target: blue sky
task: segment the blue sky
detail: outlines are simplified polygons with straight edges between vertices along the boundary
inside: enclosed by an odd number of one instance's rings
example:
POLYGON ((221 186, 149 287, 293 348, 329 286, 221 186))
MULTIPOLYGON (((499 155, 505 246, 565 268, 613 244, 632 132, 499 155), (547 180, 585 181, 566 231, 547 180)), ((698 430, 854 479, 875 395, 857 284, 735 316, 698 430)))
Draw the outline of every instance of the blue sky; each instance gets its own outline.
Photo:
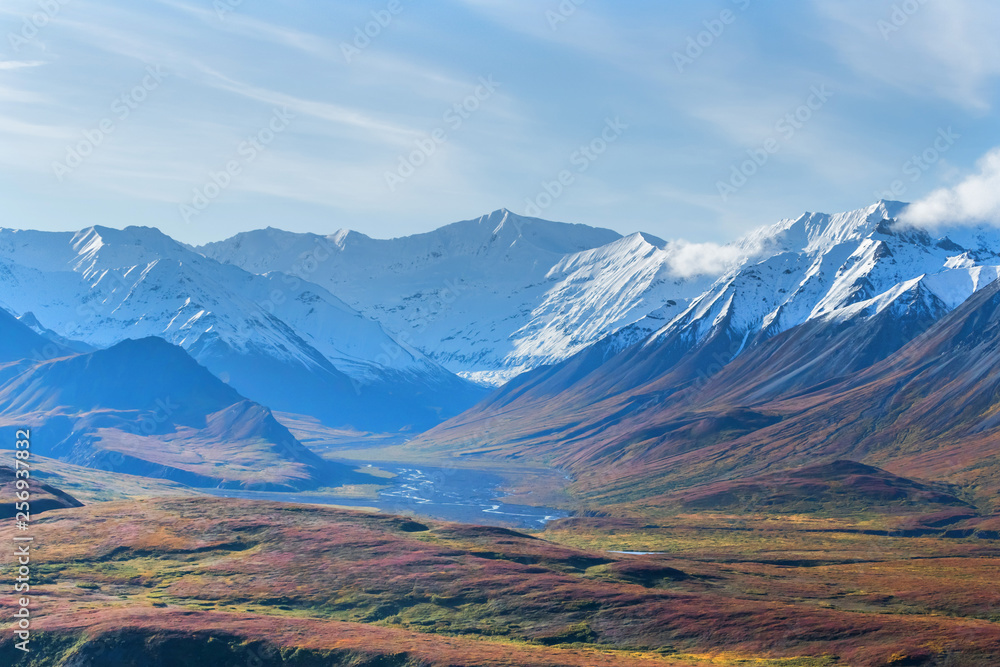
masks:
POLYGON ((899 200, 913 201, 981 170, 981 158, 999 144, 1000 5, 990 0, 838 0, 678 2, 573 0, 450 0, 338 2, 230 0, 9 0, 0 7, 0 227, 77 229, 91 225, 152 225, 185 242, 201 243, 263 226, 327 233, 346 226, 380 238, 418 232, 503 207, 548 218, 699 241, 726 241, 751 228, 808 210, 834 212, 868 205, 895 185, 899 200))

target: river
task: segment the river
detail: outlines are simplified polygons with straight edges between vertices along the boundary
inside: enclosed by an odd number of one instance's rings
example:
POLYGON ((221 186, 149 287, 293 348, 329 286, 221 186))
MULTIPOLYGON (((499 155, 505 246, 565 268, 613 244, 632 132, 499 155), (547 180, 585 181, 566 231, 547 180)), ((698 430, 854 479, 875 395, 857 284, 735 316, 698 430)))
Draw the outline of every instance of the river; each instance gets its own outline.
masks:
MULTIPOLYGON (((387 486, 381 490, 378 499, 341 497, 301 492, 288 493, 217 489, 199 489, 207 493, 221 497, 349 506, 374 507, 388 513, 420 516, 429 518, 473 524, 540 529, 549 521, 568 516, 567 512, 553 508, 508 504, 498 497, 503 480, 498 475, 480 470, 384 463, 360 464, 361 469, 372 464, 397 476, 383 480, 387 486)), ((358 462, 340 461, 354 466, 358 462)))

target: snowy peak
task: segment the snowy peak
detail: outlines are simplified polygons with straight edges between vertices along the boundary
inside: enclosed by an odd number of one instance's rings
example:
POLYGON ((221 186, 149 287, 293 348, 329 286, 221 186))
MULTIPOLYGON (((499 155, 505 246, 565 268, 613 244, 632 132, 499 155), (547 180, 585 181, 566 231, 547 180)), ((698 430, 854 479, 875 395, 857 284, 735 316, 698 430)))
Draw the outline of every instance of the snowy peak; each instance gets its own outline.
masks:
POLYGON ((366 247, 375 247, 394 254, 407 250, 412 257, 429 263, 444 264, 465 258, 488 258, 494 262, 502 262, 507 266, 523 264, 525 259, 547 261, 557 256, 597 247, 620 238, 620 234, 611 230, 524 217, 501 208, 487 215, 450 224, 429 232, 386 240, 372 239, 356 232, 340 233, 330 238, 341 250, 348 251, 366 247))
POLYGON ((722 277, 710 290, 693 301, 691 307, 657 331, 656 338, 686 330, 689 339, 701 341, 724 320, 733 338, 761 340, 817 318, 869 318, 892 307, 903 316, 938 317, 961 303, 1000 274, 1000 242, 990 230, 942 230, 934 237, 926 231, 899 227, 894 218, 906 207, 900 202, 881 201, 867 208, 832 215, 811 213, 754 231, 735 245, 748 251, 749 259, 722 277), (976 252, 950 237, 975 238, 976 252), (915 307, 919 300, 925 307, 915 307))
POLYGON ((657 255, 667 245, 663 241, 637 232, 602 246, 593 249, 585 250, 565 256, 550 269, 545 278, 551 280, 561 275, 565 275, 582 266, 590 266, 602 269, 623 261, 641 261, 657 255), (655 239, 658 243, 650 243, 650 238, 655 239))
POLYGON ((671 270, 670 244, 651 235, 638 233, 624 237, 613 230, 520 216, 504 208, 476 218, 457 222, 429 232, 391 239, 375 239, 345 229, 326 237, 264 230, 246 233, 199 249, 207 256, 261 274, 274 271, 306 276, 430 357, 452 371, 485 383, 499 383, 526 369, 559 361, 609 334, 636 322, 651 311, 664 308, 673 313, 706 288, 718 274, 689 279, 678 278, 671 270))
POLYGON ((71 248, 76 252, 78 266, 92 266, 99 262, 103 267, 115 269, 129 267, 148 262, 150 257, 158 259, 191 256, 190 251, 157 229, 149 227, 130 226, 120 230, 101 226, 94 226, 75 233, 70 243, 71 248))
POLYGON ((651 234, 643 232, 637 232, 630 236, 639 236, 645 243, 661 250, 665 249, 668 244, 668 242, 651 234))
MULTIPOLYGON (((339 249, 344 250, 349 244, 366 242, 374 240, 364 234, 353 230, 346 229, 342 229, 325 238, 331 243, 339 249)), ((281 232, 282 235, 288 235, 288 232, 281 232)))
POLYGON ((583 251, 606 244, 620 238, 620 234, 608 229, 590 227, 585 225, 562 223, 518 215, 506 209, 500 209, 479 218, 451 224, 428 234, 445 237, 454 235, 476 241, 487 246, 511 247, 519 243, 526 244, 542 252, 560 254, 583 251))
POLYGON ((840 244, 854 242, 867 237, 877 230, 884 221, 893 219, 906 205, 896 202, 880 201, 866 208, 836 214, 806 213, 795 219, 788 219, 752 232, 738 242, 741 247, 762 252, 777 251, 787 251, 812 253, 825 252, 840 244))
POLYGON ((281 377, 309 394, 311 403, 297 401, 300 409, 322 419, 348 419, 353 414, 371 414, 370 427, 377 421, 375 408, 368 410, 364 401, 379 402, 375 395, 392 393, 413 403, 399 412, 392 428, 439 419, 440 407, 452 412, 478 396, 479 390, 410 347, 397 341, 376 322, 359 313, 323 288, 303 278, 309 273, 295 265, 296 274, 257 275, 203 256, 149 227, 130 227, 122 230, 94 227, 68 234, 0 232, 0 302, 16 313, 34 312, 51 330, 50 340, 75 339, 95 347, 108 347, 125 340, 156 336, 185 349, 199 361, 250 398, 282 411, 295 411, 296 403, 274 378, 281 377))

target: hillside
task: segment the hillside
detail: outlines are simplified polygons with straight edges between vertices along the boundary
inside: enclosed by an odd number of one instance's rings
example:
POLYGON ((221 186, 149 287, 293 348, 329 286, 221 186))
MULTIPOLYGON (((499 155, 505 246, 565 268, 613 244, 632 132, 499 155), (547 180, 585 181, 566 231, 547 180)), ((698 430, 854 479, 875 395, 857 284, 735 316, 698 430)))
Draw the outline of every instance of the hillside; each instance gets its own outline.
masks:
MULTIPOLYGON (((842 266, 825 291, 773 290, 773 279, 762 280, 762 267, 801 262, 797 255, 741 268, 694 301, 688 311, 652 335, 618 352, 613 337, 565 362, 518 378, 466 413, 421 436, 409 445, 413 450, 541 459, 572 471, 580 494, 602 502, 655 496, 677 488, 816 462, 848 459, 875 465, 902 476, 957 483, 982 502, 991 503, 1000 468, 987 443, 997 435, 993 424, 997 405, 996 330, 997 284, 991 281, 996 266, 952 268, 958 255, 994 262, 992 253, 894 230, 876 210, 864 216, 829 221, 812 233, 807 220, 801 221, 805 256, 815 247, 821 256, 854 256, 838 243, 866 246, 877 235, 899 245, 866 270, 863 281, 842 266), (899 266, 906 251, 945 268, 907 279, 871 296, 891 281, 908 276, 899 266), (871 275, 889 275, 884 285, 852 292, 838 286, 876 285, 871 275), (785 300, 776 310, 758 304, 762 294, 785 300), (793 305, 804 298, 808 307, 793 305)), ((822 281, 820 274, 809 273, 803 286, 822 281)))
POLYGON ((267 408, 246 399, 191 358, 187 353, 157 337, 125 341, 108 349, 40 362, 23 361, 0 367, 0 430, 5 436, 22 427, 33 427, 32 452, 73 463, 112 471, 170 479, 197 486, 215 486, 277 488, 310 488, 352 477, 347 468, 328 463, 300 444, 271 414, 267 408))
MULTIPOLYGON (((50 510, 76 507, 80 507, 84 504, 64 491, 49 484, 35 482, 30 488, 30 514, 38 515, 50 510)), ((13 519, 18 511, 14 504, 18 502, 17 494, 19 490, 16 485, 18 478, 14 469, 0 465, 0 519, 13 519)))
MULTIPOLYGON (((32 592, 60 604, 43 610, 44 631, 35 638, 26 665, 42 665, 53 656, 73 664, 166 665, 187 662, 237 666, 255 659, 267 664, 441 667, 470 664, 500 667, 707 667, 711 665, 754 665, 758 667, 894 667, 898 665, 989 665, 1000 656, 1000 631, 995 624, 997 552, 993 541, 866 534, 853 523, 808 519, 782 523, 760 516, 754 526, 709 515, 669 521, 568 518, 536 534, 298 505, 197 498, 105 503, 47 514, 32 526, 41 545, 31 563, 42 572, 59 572, 58 578, 39 581, 32 592), (615 551, 670 551, 636 556, 615 551)), ((14 638, 0 638, 0 660, 12 659, 14 638)), ((8 613, 15 600, 4 596, 0 604, 8 613)), ((13 527, 2 526, 0 538, 9 540, 13 527)))

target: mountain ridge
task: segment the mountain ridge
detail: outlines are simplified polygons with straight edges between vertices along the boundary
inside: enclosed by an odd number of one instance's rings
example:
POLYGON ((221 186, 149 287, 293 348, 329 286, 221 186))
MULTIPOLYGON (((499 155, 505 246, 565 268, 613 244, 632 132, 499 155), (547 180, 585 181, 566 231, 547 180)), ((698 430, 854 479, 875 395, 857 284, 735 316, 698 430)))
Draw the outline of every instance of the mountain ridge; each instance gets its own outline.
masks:
POLYGON ((672 271, 673 254, 670 243, 641 232, 627 236, 605 229, 529 218, 503 209, 428 232, 390 239, 376 239, 345 229, 326 237, 268 229, 245 233, 198 248, 206 255, 259 274, 274 270, 305 274, 405 339, 409 343, 457 374, 494 386, 538 365, 558 362, 607 334, 644 317, 651 310, 663 307, 678 308, 709 285, 711 276, 677 277, 672 271))
MULTIPOLYGON (((755 474, 779 460, 791 465, 802 442, 811 442, 820 456, 854 457, 898 474, 955 480, 928 462, 936 447, 948 448, 942 424, 925 429, 931 444, 907 460, 898 441, 880 441, 862 428, 854 436, 866 444, 842 448, 833 432, 854 428, 849 406, 863 404, 851 395, 865 395, 870 405, 881 405, 897 391, 870 374, 885 373, 919 343, 996 291, 999 260, 989 228, 964 236, 980 240, 977 247, 964 246, 945 234, 937 238, 895 226, 884 201, 870 208, 837 216, 808 215, 773 227, 771 250, 729 272, 669 323, 618 346, 616 333, 566 361, 522 375, 467 412, 419 436, 408 445, 414 449, 467 456, 531 458, 569 469, 576 477, 576 489, 594 500, 664 492, 673 485, 709 482, 721 475, 755 474), (832 431, 809 435, 808 424, 828 423, 832 431), (826 404, 841 406, 841 413, 823 412, 826 404), (802 245, 797 253, 788 249, 788 238, 802 245), (791 418, 809 407, 811 418, 791 418), (849 385, 853 378, 867 379, 860 386, 849 385)), ((953 391, 949 413, 966 408, 967 398, 953 391)), ((942 342, 952 355, 961 354, 961 344, 942 342)), ((759 247, 768 247, 764 234, 748 237, 759 247)), ((948 387, 943 378, 920 377, 938 387, 948 387)), ((962 431, 965 442, 980 443, 979 435, 962 431)), ((987 479, 991 469, 986 465, 973 475, 987 479)), ((989 350, 982 350, 982 363, 991 363, 989 350)), ((899 433, 892 420, 883 428, 899 433)))
POLYGON ((31 312, 37 323, 63 338, 82 341, 92 347, 107 347, 125 339, 156 335, 186 348, 216 374, 253 399, 283 411, 310 414, 332 425, 388 431, 425 427, 461 410, 481 396, 483 391, 457 377, 388 334, 381 325, 361 315, 318 285, 281 273, 259 276, 207 259, 151 227, 133 227, 117 230, 96 226, 73 233, 0 230, 0 304, 19 314, 31 312), (380 409, 386 395, 400 398, 399 409, 391 413, 380 409), (270 380, 268 376, 283 378, 284 387, 270 380))
MULTIPOLYGON (((267 408, 248 400, 195 361, 184 350, 157 337, 122 341, 110 348, 38 361, 28 358, 0 365, 0 431, 33 427, 32 452, 76 464, 168 479, 201 486, 248 487, 280 489, 310 488, 328 483, 333 477, 351 477, 347 468, 326 462, 298 442, 285 427, 278 423, 267 408)), ((25 331, 27 327, 0 314, 3 337, 0 353, 10 349, 12 322, 25 331)))

